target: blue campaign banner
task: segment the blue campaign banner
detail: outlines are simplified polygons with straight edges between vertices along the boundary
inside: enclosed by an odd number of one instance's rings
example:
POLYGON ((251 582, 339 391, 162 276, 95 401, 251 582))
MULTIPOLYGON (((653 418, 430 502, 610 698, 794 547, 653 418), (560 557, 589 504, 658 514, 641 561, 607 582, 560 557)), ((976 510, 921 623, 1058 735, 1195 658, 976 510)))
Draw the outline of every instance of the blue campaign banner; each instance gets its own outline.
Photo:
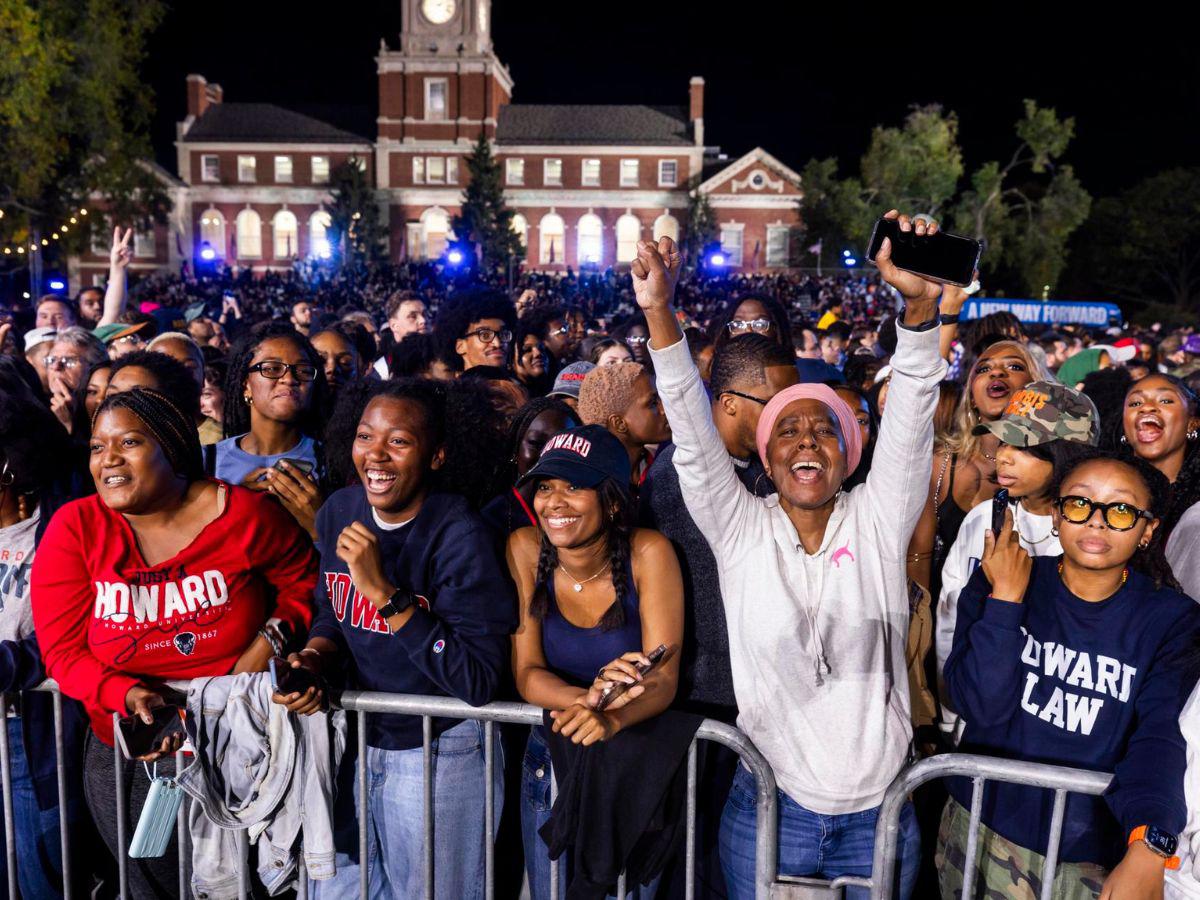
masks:
POLYGON ((1012 299, 972 298, 966 304, 960 316, 964 319, 976 319, 995 312, 1011 312, 1024 324, 1075 324, 1093 327, 1107 327, 1124 323, 1121 311, 1117 304, 1098 302, 1042 301, 1031 299, 1012 299))

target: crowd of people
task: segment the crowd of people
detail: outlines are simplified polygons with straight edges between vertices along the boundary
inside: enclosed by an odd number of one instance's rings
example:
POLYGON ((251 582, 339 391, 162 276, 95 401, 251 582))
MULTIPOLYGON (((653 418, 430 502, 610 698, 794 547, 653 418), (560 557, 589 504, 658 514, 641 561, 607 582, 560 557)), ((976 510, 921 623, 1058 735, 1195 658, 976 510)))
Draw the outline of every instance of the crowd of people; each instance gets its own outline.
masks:
MULTIPOLYGON (((60 825, 108 853, 78 855, 78 890, 113 891, 119 806, 135 825, 162 813, 156 782, 178 783, 190 798, 192 892, 207 899, 238 895, 216 827, 249 827, 258 848, 256 891, 285 891, 302 856, 316 897, 355 897, 364 866, 372 898, 421 896, 425 877, 424 797, 433 797, 435 896, 483 897, 486 835, 495 834, 497 895, 551 898, 551 858, 561 859, 566 897, 606 897, 624 871, 633 898, 683 896, 687 751, 703 718, 736 724, 769 763, 779 789, 778 872, 820 878, 870 875, 879 808, 888 785, 916 758, 957 751, 1116 773, 1105 796, 1067 799, 1054 897, 1200 897, 1200 544, 1200 332, 1154 328, 1029 330, 1007 312, 959 321, 968 292, 895 268, 886 242, 873 275, 687 275, 673 241, 641 242, 629 273, 521 275, 513 284, 425 264, 146 280, 128 289, 129 233, 116 232, 107 287, 0 309, 0 691, 6 698, 17 882, 25 899, 62 896, 60 825), (545 710, 543 726, 486 729, 480 721, 373 714, 360 747, 336 701, 343 689, 451 697, 471 705, 517 699, 545 710), (59 796, 50 696, 30 690, 48 677, 62 690, 66 794, 59 796), (151 745, 126 751, 139 722, 154 736, 151 745), (367 817, 368 857, 359 857, 359 817, 367 817), (489 824, 484 786, 490 770, 496 795, 489 824), (179 709, 185 726, 158 730, 179 709)), ((900 814, 898 896, 961 898, 969 846, 977 869, 973 898, 1039 896, 1054 792, 1013 784, 988 784, 973 844, 969 778, 923 785, 900 814)), ((701 742, 694 873, 698 897, 754 897, 758 785, 731 750, 701 742)), ((171 831, 159 854, 128 859, 129 897, 177 897, 181 850, 171 831)), ((921 240, 938 224, 889 212, 921 240)))

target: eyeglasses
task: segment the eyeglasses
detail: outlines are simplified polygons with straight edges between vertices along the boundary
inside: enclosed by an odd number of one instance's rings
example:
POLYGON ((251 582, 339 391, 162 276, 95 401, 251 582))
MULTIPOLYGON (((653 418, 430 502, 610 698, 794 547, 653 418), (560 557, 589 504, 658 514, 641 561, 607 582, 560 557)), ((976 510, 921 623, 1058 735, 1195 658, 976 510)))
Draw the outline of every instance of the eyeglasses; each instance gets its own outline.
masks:
POLYGON ((1096 510, 1101 511, 1105 523, 1108 528, 1115 531, 1127 531, 1133 528, 1139 519, 1153 520, 1153 513, 1123 502, 1100 503, 1083 496, 1071 495, 1062 497, 1057 500, 1057 507, 1065 520, 1074 524, 1086 524, 1096 510))
POLYGON ((633 335, 626 337, 625 342, 630 345, 639 346, 648 342, 649 338, 648 336, 642 336, 633 335))
POLYGON ((731 334, 740 334, 750 331, 757 333, 768 333, 773 325, 772 321, 767 319, 741 320, 734 319, 727 323, 727 328, 731 334))
POLYGON ((570 334, 570 328, 565 325, 560 328, 548 331, 548 337, 559 336, 570 334))
POLYGON ((269 379, 274 380, 280 379, 290 370, 299 382, 311 382, 315 380, 317 375, 317 367, 309 363, 289 364, 279 361, 266 361, 249 366, 249 372, 256 372, 269 379))
POLYGON ((501 344, 507 344, 511 342, 512 338, 512 332, 506 329, 498 331, 488 328, 480 328, 464 334, 464 338, 475 336, 482 343, 487 344, 498 338, 501 344))
POLYGON ((112 341, 113 344, 123 344, 140 345, 144 342, 139 334, 130 334, 117 338, 112 341))
POLYGON ((752 395, 734 390, 726 390, 721 393, 731 395, 752 401, 765 407, 769 401, 752 395))
POLYGON ((78 356, 56 356, 50 355, 45 358, 45 363, 48 368, 56 368, 73 369, 79 367, 82 361, 78 356))

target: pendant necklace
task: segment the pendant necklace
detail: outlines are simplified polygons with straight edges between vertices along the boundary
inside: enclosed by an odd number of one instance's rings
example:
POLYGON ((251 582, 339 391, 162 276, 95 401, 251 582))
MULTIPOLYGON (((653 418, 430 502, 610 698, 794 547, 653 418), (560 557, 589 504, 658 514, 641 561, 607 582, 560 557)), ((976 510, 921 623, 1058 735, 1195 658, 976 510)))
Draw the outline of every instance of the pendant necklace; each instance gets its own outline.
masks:
POLYGON ((581 592, 584 584, 588 583, 601 575, 610 567, 611 563, 606 563, 598 572, 582 581, 576 578, 560 563, 559 567, 569 579, 573 582, 572 589, 577 593, 581 592))

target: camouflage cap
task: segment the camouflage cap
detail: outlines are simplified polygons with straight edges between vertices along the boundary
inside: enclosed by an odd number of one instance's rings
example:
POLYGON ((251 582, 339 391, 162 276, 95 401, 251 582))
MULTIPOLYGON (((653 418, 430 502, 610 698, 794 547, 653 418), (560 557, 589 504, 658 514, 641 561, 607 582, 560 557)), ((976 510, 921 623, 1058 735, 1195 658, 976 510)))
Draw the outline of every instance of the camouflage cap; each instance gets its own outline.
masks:
POLYGON ((1099 439, 1099 414, 1093 402, 1083 393, 1056 382, 1035 381, 1018 390, 1012 397, 1002 417, 997 421, 979 424, 972 430, 975 435, 991 433, 1007 444, 1021 448, 1035 446, 1058 440, 1067 440, 1096 446, 1099 439))

